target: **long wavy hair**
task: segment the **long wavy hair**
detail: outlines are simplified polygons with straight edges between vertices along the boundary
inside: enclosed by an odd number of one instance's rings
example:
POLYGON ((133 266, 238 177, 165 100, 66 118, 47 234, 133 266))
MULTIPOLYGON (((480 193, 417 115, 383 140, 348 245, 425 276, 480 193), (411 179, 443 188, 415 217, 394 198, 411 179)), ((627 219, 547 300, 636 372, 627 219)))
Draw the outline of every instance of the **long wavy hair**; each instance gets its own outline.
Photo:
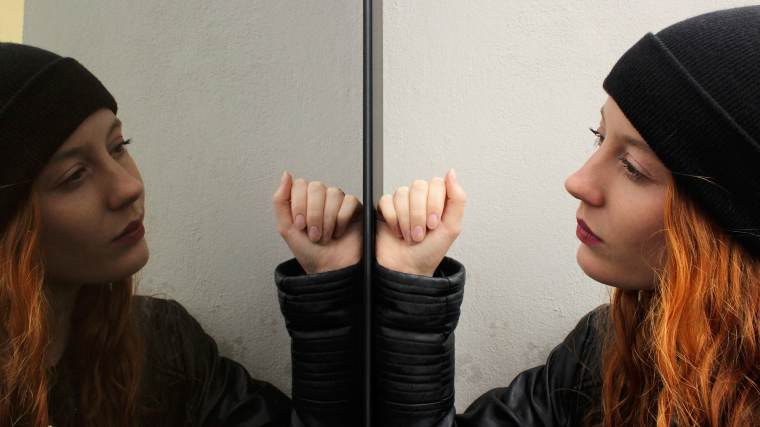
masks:
POLYGON ((613 290, 602 353, 602 390, 601 409, 604 427, 621 426, 697 426, 732 427, 760 425, 760 263, 731 237, 703 214, 688 196, 672 182, 668 187, 664 212, 665 263, 657 275, 659 284, 652 290, 613 290))
MULTIPOLYGON (((33 193, 10 221, 0 236, 0 421, 2 425, 40 427, 48 427, 48 396, 49 384, 54 374, 45 364, 50 331, 48 324, 51 308, 44 291, 45 271, 40 246, 41 218, 36 195, 33 193)), ((142 359, 142 344, 132 312, 133 295, 135 285, 131 277, 109 285, 82 287, 75 306, 68 346, 73 353, 78 377, 81 412, 73 425, 131 427, 136 425, 136 403, 142 359)))

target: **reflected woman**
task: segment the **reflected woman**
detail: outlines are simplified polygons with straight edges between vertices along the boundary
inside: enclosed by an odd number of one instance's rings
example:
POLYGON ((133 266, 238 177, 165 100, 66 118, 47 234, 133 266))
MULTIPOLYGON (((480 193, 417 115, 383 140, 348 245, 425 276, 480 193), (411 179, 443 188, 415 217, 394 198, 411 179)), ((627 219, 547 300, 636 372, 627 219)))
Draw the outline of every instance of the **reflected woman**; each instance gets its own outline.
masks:
POLYGON ((380 425, 446 426, 747 426, 760 424, 760 162, 760 6, 716 11, 679 22, 655 34, 647 34, 623 55, 602 84, 609 97, 602 107, 599 127, 593 130, 599 146, 585 164, 565 181, 566 190, 579 201, 577 262, 588 277, 616 288, 610 302, 585 315, 566 339, 552 350, 544 364, 524 371, 505 386, 488 391, 460 415, 454 415, 453 332, 458 320, 465 276, 463 265, 444 255, 460 232, 466 194, 450 172, 444 180, 418 181, 381 199, 382 222, 377 247, 379 286, 376 298, 377 352, 385 356, 374 372, 378 389, 375 409, 380 425))
POLYGON ((356 310, 353 292, 361 238, 358 199, 318 183, 307 183, 285 174, 273 200, 278 216, 278 230, 297 258, 279 265, 275 273, 280 303, 294 345, 293 401, 270 384, 252 378, 242 365, 219 355, 216 343, 177 301, 135 295, 133 276, 147 263, 150 254, 144 237, 145 191, 137 166, 126 148, 115 100, 99 80, 76 61, 35 47, 0 42, 0 282, 0 425, 29 426, 356 426, 355 343, 353 321, 356 310), (325 235, 309 240, 294 213, 308 211, 309 223, 324 221, 325 235), (308 200, 302 186, 324 196, 308 200), (316 365, 323 366, 330 378, 313 374, 316 365), (330 363, 324 363, 324 353, 332 353, 330 363))

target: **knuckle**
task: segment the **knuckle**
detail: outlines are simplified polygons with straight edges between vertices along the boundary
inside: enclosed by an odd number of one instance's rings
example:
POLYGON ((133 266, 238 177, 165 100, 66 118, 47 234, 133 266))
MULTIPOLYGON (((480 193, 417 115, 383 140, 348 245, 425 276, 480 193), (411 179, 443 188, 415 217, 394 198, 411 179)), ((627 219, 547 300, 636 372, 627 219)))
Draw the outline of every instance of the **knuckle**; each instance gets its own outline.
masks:
POLYGON ((294 186, 295 185, 305 185, 306 183, 305 179, 301 178, 298 178, 293 181, 294 186))
POLYGON ((445 183, 444 179, 442 177, 436 176, 431 179, 431 182, 441 183, 445 183))
POLYGON ((428 183, 427 181, 419 179, 413 180, 412 187, 422 188, 427 187, 428 183))

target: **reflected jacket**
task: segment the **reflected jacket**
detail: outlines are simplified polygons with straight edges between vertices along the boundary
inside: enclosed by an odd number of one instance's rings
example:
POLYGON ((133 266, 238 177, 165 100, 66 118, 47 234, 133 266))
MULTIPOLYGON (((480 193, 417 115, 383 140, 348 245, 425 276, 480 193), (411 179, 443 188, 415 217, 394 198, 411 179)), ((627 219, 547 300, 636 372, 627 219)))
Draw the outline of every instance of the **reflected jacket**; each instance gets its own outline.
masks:
MULTIPOLYGON (((487 427, 582 426, 585 414, 600 401, 601 384, 599 367, 600 341, 597 331, 601 330, 609 305, 602 305, 584 316, 562 342, 552 350, 544 364, 521 372, 507 386, 490 390, 473 402, 463 414, 456 414, 454 408, 454 330, 458 322, 465 284, 465 270, 462 264, 446 256, 432 277, 407 274, 387 269, 374 262, 376 282, 373 295, 374 354, 374 418, 376 427, 487 427)), ((598 415, 592 411, 591 421, 599 421, 598 415)))
MULTIPOLYGON (((292 372, 292 400, 271 384, 252 378, 242 365, 219 354, 216 343, 193 317, 176 301, 143 296, 135 297, 136 318, 145 341, 143 372, 138 392, 138 426, 257 427, 261 426, 324 427, 354 427, 358 425, 359 396, 357 338, 357 291, 360 264, 329 272, 306 275, 294 258, 277 266, 275 274, 279 302, 291 340, 292 372)), ((56 427, 77 425, 79 412, 78 379, 76 371, 87 368, 78 366, 68 348, 55 368, 49 391, 50 423, 56 427)))

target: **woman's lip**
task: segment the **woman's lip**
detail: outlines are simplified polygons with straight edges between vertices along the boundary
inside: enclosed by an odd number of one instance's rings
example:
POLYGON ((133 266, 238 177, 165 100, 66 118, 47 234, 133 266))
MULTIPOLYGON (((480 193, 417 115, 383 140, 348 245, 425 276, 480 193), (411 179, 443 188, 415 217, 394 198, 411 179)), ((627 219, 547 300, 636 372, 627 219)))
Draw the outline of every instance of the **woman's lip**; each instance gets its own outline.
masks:
POLYGON ((593 233, 586 223, 581 219, 577 217, 578 228, 577 226, 576 234, 580 240, 590 244, 595 243, 600 243, 604 241, 593 233))
POLYGON ((113 239, 113 241, 119 240, 121 238, 133 232, 142 226, 142 216, 140 219, 130 222, 125 228, 120 235, 113 239))
POLYGON ((145 231, 141 222, 138 227, 117 239, 115 241, 116 244, 131 245, 139 241, 143 238, 145 231))

